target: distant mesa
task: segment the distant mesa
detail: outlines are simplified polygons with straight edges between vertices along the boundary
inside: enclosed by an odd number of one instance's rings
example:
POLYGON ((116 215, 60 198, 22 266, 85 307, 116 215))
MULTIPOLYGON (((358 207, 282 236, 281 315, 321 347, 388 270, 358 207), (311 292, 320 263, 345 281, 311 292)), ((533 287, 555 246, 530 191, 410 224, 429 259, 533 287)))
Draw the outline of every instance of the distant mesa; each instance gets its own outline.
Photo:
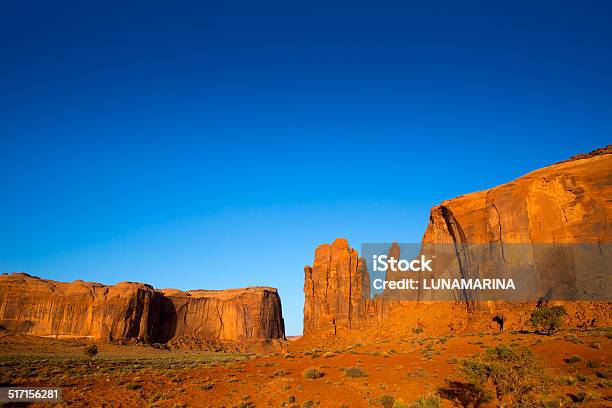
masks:
POLYGON ((81 337, 111 340, 130 340, 148 342, 166 342, 183 337, 228 342, 258 342, 285 338, 281 301, 276 289, 268 287, 254 287, 214 291, 210 290, 182 291, 171 289, 160 291, 145 283, 123 282, 110 286, 78 280, 70 283, 41 279, 24 273, 0 274, 0 325, 10 330, 38 336, 51 336, 60 338, 81 337))

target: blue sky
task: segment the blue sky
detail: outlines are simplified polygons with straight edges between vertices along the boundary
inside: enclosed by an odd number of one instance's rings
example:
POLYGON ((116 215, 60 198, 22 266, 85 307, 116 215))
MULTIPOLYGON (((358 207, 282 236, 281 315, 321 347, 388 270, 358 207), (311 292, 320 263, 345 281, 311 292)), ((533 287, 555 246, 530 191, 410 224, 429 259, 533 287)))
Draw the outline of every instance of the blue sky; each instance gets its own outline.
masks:
POLYGON ((531 170, 610 143, 612 123, 612 7, 609 2, 509 2, 492 6, 489 2, 438 2, 433 6, 399 3, 304 4, 233 2, 226 8, 212 2, 186 2, 179 5, 125 2, 6 2, 0 15, 0 42, 3 52, 0 68, 0 271, 21 271, 56 280, 86 279, 111 284, 122 280, 145 281, 157 287, 214 288, 268 285, 280 288, 288 335, 302 332, 303 266, 312 262, 315 246, 345 236, 356 249, 363 242, 418 242, 424 231, 431 206, 451 197, 505 183, 531 170))

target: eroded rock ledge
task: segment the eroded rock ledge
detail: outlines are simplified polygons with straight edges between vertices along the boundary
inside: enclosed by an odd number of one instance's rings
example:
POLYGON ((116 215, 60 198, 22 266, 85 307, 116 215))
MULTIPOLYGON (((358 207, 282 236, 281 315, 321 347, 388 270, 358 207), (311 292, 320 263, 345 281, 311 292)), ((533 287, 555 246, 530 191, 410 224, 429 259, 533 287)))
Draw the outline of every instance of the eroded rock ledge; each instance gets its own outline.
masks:
POLYGON ((123 282, 111 286, 77 280, 69 283, 46 280, 23 273, 0 274, 0 324, 7 329, 38 336, 69 337, 85 337, 110 340, 134 340, 148 342, 165 342, 182 337, 189 337, 220 341, 248 342, 253 341, 267 341, 285 338, 281 301, 276 289, 268 287, 250 287, 242 289, 181 291, 173 289, 157 290, 145 283, 123 282))

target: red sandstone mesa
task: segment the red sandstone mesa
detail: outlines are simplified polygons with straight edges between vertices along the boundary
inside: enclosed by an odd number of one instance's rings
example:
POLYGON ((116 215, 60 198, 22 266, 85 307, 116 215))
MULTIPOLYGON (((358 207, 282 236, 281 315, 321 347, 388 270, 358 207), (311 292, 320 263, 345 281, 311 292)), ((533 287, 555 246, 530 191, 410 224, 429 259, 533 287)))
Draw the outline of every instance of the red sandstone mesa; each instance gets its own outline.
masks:
POLYGON ((65 283, 42 279, 21 273, 0 275, 0 324, 8 329, 39 336, 72 337, 87 337, 112 340, 123 339, 133 339, 150 342, 163 342, 179 337, 187 336, 220 341, 264 341, 284 338, 284 327, 280 299, 275 288, 255 287, 217 291, 198 290, 186 292, 169 289, 160 292, 149 285, 141 283, 123 282, 112 286, 80 281, 65 283))
MULTIPOLYGON (((569 287, 577 283, 586 290, 610 288, 610 269, 612 234, 612 145, 529 173, 512 182, 484 191, 468 194, 443 202, 431 210, 430 220, 422 241, 423 248, 434 245, 456 268, 445 269, 446 277, 471 277, 476 273, 485 275, 499 268, 531 268, 540 290, 553 285, 542 270, 554 270, 557 278, 566 279, 569 287), (604 257, 595 264, 608 270, 595 270, 588 278, 572 275, 572 267, 578 256, 604 257), (497 253, 488 254, 491 261, 488 265, 469 264, 479 243, 497 253), (570 253, 561 245, 572 243, 590 244, 584 254, 570 253)), ((304 336, 331 335, 352 330, 353 334, 369 327, 376 327, 376 332, 394 334, 419 326, 440 332, 471 330, 475 331, 497 327, 491 323, 494 316, 503 315, 507 320, 506 328, 518 329, 527 328, 530 312, 536 304, 476 300, 460 295, 453 301, 436 301, 433 296, 419 293, 413 301, 394 301, 384 296, 369 297, 368 272, 357 252, 343 239, 338 239, 331 245, 321 245, 316 249, 314 264, 305 268, 304 336)), ((609 324, 612 319, 610 302, 564 302, 569 312, 569 324, 582 325, 594 323, 609 324)), ((398 252, 399 247, 391 247, 390 254, 398 252)), ((386 276, 396 274, 391 270, 386 276)))

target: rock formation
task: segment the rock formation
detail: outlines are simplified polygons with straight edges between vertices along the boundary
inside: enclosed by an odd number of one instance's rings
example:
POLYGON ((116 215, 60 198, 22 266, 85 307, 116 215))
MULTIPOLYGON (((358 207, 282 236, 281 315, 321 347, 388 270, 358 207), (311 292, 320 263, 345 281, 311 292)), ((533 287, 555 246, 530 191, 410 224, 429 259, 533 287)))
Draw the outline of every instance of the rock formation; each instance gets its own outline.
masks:
POLYGON ((348 329, 359 324, 364 318, 364 304, 362 300, 369 298, 369 277, 363 262, 358 256, 357 251, 349 247, 348 241, 344 239, 336 239, 332 245, 325 244, 318 247, 315 251, 315 259, 312 267, 306 265, 304 289, 305 296, 304 317, 304 333, 322 331, 326 333, 336 334, 339 329, 348 329))
MULTIPOLYGON (((572 324, 610 323, 612 316, 609 300, 612 275, 609 267, 612 256, 612 145, 532 172, 512 182, 484 191, 469 194, 445 201, 431 209, 430 221, 422 241, 422 248, 434 248, 446 263, 445 276, 458 277, 480 277, 505 271, 521 271, 532 276, 534 284, 533 296, 539 296, 548 289, 560 289, 551 300, 572 299, 579 287, 581 301, 565 302, 572 324), (582 302, 592 294, 597 302, 582 302), (585 269, 575 269, 577 264, 586 265, 585 269), (582 244, 570 248, 566 244, 582 244)), ((513 316, 507 321, 506 328, 521 329, 528 324, 529 314, 536 304, 531 297, 524 302, 487 301, 459 293, 454 299, 439 299, 419 293, 415 301, 397 301, 384 293, 370 297, 368 271, 356 250, 350 248, 346 240, 338 239, 331 245, 320 245, 315 252, 314 265, 305 267, 304 336, 333 335, 341 331, 359 329, 375 326, 379 332, 384 329, 395 333, 400 328, 428 327, 440 331, 493 328, 491 322, 498 315, 513 316)), ((390 246, 389 255, 398 256, 398 246, 390 246)), ((395 276, 397 271, 389 271, 387 276, 395 276)))
POLYGON ((112 286, 80 281, 65 283, 42 279, 21 273, 0 275, 0 324, 8 329, 39 336, 70 337, 87 337, 110 340, 129 339, 148 342, 163 342, 183 336, 222 341, 265 341, 284 338, 284 327, 280 299, 275 288, 255 287, 217 291, 198 290, 187 292, 172 290, 159 291, 148 285, 141 283, 123 282, 112 286))
POLYGON ((185 292, 169 289, 163 290, 163 299, 157 331, 158 341, 166 341, 174 337, 191 337, 238 341, 284 339, 284 324, 282 315, 280 298, 275 288, 266 287, 250 287, 245 289, 211 290, 196 290, 185 292))

